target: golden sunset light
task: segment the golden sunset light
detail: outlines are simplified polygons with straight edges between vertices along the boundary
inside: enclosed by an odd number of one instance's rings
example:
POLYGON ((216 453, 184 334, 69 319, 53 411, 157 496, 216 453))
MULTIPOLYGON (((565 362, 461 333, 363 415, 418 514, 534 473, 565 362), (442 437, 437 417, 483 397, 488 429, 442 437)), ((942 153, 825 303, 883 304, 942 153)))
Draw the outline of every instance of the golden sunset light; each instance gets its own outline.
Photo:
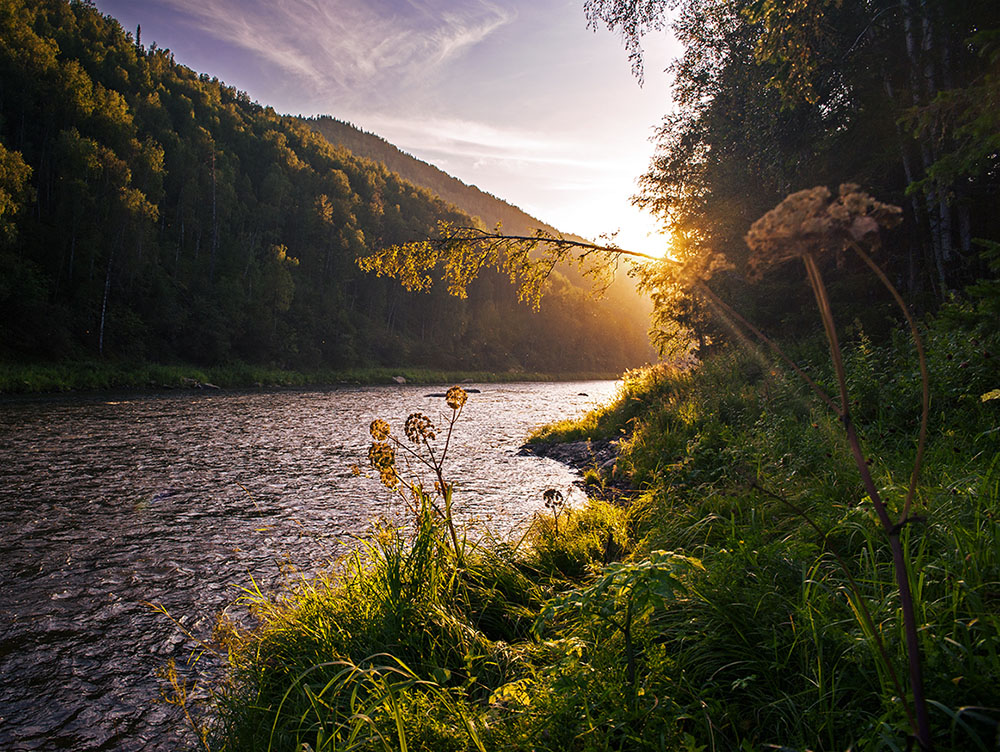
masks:
POLYGON ((1000 747, 1000 1, 986 0, 0 0, 0 751, 155 752, 763 752, 962 752, 1000 747))

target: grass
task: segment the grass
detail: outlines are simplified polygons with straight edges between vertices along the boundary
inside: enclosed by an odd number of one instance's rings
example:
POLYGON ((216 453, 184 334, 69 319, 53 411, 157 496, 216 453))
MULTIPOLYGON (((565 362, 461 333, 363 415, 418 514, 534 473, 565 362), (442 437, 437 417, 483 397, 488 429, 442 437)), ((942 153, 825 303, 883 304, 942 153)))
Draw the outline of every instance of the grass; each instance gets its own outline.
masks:
MULTIPOLYGON (((838 420, 799 381, 754 351, 727 351, 687 373, 661 368, 629 374, 615 401, 585 418, 540 432, 543 439, 622 436, 621 460, 644 491, 627 509, 593 499, 582 509, 540 514, 518 541, 466 536, 456 545, 443 517, 420 506, 407 530, 380 527, 334 573, 295 585, 282 596, 248 595, 260 626, 219 630, 232 666, 205 743, 213 750, 766 750, 908 750, 907 651, 889 545, 865 494, 838 420)), ((910 566, 933 743, 938 750, 997 750, 1000 734, 1000 402, 980 397, 998 386, 987 357, 1000 343, 995 331, 962 336, 946 316, 924 326, 932 381, 929 441, 913 521, 902 529, 910 566)), ((873 478, 890 509, 898 510, 906 498, 920 409, 915 355, 903 340, 874 345, 858 331, 844 358, 854 415, 873 478)), ((818 383, 834 383, 817 342, 798 351, 818 383)))
POLYGON ((118 389, 196 388, 205 384, 226 388, 330 386, 345 384, 392 384, 401 375, 407 383, 428 384, 450 384, 462 382, 489 383, 606 379, 615 379, 618 375, 600 372, 554 374, 521 372, 451 371, 406 367, 377 367, 342 370, 297 371, 238 363, 208 367, 103 361, 76 361, 67 363, 33 364, 0 363, 0 394, 29 394, 118 389))
POLYGON ((635 420, 649 411, 650 405, 646 400, 648 396, 654 394, 658 384, 675 381, 683 378, 683 371, 666 363, 628 371, 621 377, 622 384, 614 398, 607 403, 592 410, 581 418, 559 421, 537 428, 528 438, 528 443, 553 442, 568 442, 589 439, 616 439, 631 433, 635 420))

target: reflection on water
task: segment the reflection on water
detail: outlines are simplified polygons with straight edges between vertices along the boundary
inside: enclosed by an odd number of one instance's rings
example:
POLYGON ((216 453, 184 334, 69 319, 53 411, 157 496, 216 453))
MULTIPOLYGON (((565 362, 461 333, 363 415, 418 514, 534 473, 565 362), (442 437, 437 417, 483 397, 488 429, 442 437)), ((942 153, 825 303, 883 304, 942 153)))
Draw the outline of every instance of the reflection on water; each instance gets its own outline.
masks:
MULTIPOLYGON (((442 425, 450 411, 427 387, 393 386, 292 393, 178 394, 162 397, 78 398, 0 403, 0 750, 175 750, 191 743, 175 710, 157 701, 160 683, 155 674, 172 657, 183 667, 195 645, 147 602, 161 603, 193 636, 206 637, 216 614, 236 598, 239 586, 277 587, 290 562, 306 573, 337 557, 374 516, 399 514, 375 477, 352 477, 351 464, 364 465, 370 420, 385 417, 398 432, 408 413, 420 410, 442 425)), ((531 427, 579 413, 614 394, 614 381, 547 384, 477 385, 453 437, 448 466, 457 488, 456 507, 466 518, 501 530, 524 521, 542 505, 541 492, 550 486, 568 488, 575 476, 569 469, 545 459, 515 456, 531 427)), ((219 667, 208 654, 187 675, 217 676, 219 667)))

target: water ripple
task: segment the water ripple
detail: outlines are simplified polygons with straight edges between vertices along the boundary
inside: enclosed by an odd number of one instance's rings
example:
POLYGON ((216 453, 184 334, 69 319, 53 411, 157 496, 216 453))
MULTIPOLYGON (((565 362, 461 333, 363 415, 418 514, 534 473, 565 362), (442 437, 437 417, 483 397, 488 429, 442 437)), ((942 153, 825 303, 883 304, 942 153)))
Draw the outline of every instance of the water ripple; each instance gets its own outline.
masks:
MULTIPOLYGON (((352 476, 350 465, 364 465, 370 420, 385 417, 397 431, 410 412, 421 410, 440 423, 447 412, 442 399, 427 396, 425 387, 397 386, 299 392, 74 398, 0 402, 0 750, 175 750, 191 747, 192 739, 175 709, 158 701, 162 683, 157 674, 172 657, 187 680, 216 678, 221 667, 209 654, 188 666, 195 647, 181 629, 147 603, 160 603, 194 637, 206 638, 218 613, 232 604, 242 586, 279 587, 288 561, 307 573, 338 557, 374 516, 399 514, 375 478, 352 476)), ((568 488, 575 475, 550 460, 515 455, 530 428, 578 413, 615 392, 613 381, 551 384, 477 385, 454 436, 449 471, 457 486, 456 504, 463 518, 504 530, 522 523, 541 506, 541 491, 552 486, 568 488)))

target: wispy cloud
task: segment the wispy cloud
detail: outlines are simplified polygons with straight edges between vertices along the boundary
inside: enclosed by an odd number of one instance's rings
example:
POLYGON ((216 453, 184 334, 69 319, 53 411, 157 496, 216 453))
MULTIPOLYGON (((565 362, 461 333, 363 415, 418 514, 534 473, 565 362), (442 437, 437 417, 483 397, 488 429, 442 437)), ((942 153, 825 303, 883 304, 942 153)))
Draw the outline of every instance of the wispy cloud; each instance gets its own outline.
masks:
POLYGON ((251 52, 289 72, 316 91, 335 91, 346 95, 377 94, 379 85, 398 85, 427 76, 515 19, 516 13, 487 0, 472 0, 458 4, 435 0, 189 0, 163 0, 187 17, 203 32, 251 52))
POLYGON ((591 144, 568 140, 565 135, 552 132, 500 127, 468 120, 442 118, 403 118, 374 116, 367 119, 363 126, 381 135, 402 149, 420 155, 438 155, 449 160, 456 159, 473 162, 479 166, 507 166, 514 169, 522 165, 577 169, 595 173, 615 172, 622 168, 613 156, 599 157, 591 144))
POLYGON ((654 219, 631 206, 629 198, 635 191, 635 176, 644 168, 644 156, 640 151, 637 156, 606 141, 598 142, 591 138, 574 138, 553 130, 498 126, 464 119, 376 117, 364 122, 365 129, 373 130, 401 148, 499 196, 514 197, 521 208, 559 228, 593 238, 620 229, 617 241, 633 249, 654 254, 662 252, 663 242, 654 219))

